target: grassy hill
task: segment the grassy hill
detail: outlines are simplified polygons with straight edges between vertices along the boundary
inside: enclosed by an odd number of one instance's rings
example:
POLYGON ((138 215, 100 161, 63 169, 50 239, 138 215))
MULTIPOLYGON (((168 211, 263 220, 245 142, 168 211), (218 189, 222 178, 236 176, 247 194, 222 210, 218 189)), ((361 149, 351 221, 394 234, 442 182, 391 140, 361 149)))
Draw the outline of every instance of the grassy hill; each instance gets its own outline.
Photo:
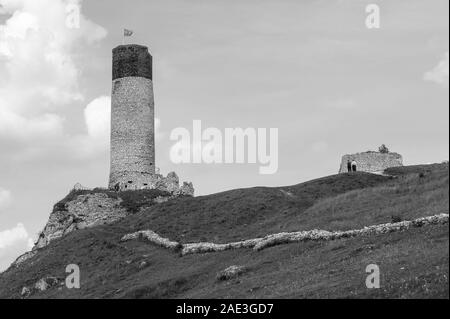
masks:
POLYGON ((376 224, 428 216, 449 212, 449 178, 448 163, 390 169, 387 176, 360 173, 335 175, 288 187, 239 189, 212 195, 193 198, 182 198, 153 206, 114 224, 76 231, 42 249, 38 255, 16 268, 11 268, 0 275, 0 298, 19 298, 23 287, 32 285, 43 277, 52 276, 64 279, 66 264, 77 264, 81 270, 81 290, 71 290, 56 287, 30 296, 36 298, 295 298, 406 298, 449 297, 449 229, 447 224, 413 229, 402 232, 324 242, 305 242, 272 247, 258 252, 248 249, 185 256, 141 241, 119 242, 123 235, 141 230, 150 229, 165 237, 184 243, 203 241, 221 243, 264 236, 273 233, 314 229, 337 230, 348 230, 376 224), (381 289, 367 289, 365 285, 365 267, 370 264, 378 264, 381 272, 381 289), (246 270, 240 277, 227 281, 217 281, 216 273, 232 265, 244 266, 246 270))

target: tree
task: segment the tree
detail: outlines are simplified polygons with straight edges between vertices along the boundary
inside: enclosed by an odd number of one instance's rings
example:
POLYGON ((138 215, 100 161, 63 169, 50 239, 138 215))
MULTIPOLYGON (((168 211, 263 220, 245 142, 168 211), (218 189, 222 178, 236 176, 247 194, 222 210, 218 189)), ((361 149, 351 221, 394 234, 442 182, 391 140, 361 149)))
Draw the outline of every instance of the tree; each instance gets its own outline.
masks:
POLYGON ((379 152, 385 154, 389 153, 389 149, 387 148, 385 144, 382 144, 379 148, 379 152))

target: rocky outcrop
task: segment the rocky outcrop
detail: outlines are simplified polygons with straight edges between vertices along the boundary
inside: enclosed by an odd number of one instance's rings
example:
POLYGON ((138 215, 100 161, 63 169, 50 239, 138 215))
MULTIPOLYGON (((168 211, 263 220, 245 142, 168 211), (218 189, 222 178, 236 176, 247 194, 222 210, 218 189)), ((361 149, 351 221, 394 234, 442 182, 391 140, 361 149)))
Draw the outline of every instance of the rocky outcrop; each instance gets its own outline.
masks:
MULTIPOLYGON (((193 196, 194 190, 191 183, 185 183, 180 188, 178 176, 174 173, 170 173, 167 178, 161 178, 159 188, 120 192, 112 191, 104 189, 88 189, 78 184, 74 188, 64 199, 55 205, 47 223, 41 232, 33 250, 22 255, 13 262, 12 267, 18 267, 24 262, 34 257, 39 249, 44 247, 54 240, 62 237, 73 231, 77 230, 116 222, 130 215, 138 212, 155 204, 163 203, 180 196, 193 196)), ((146 239, 153 238, 148 234, 142 234, 146 239)))
POLYGON ((54 211, 52 212, 46 225, 41 233, 37 242, 33 249, 38 249, 46 246, 52 241, 66 235, 74 230, 106 224, 112 223, 125 217, 129 214, 125 208, 121 206, 122 198, 113 198, 104 193, 93 193, 95 194, 79 195, 74 200, 60 205, 56 205, 54 211))
POLYGON ((394 167, 403 166, 403 160, 401 155, 397 153, 383 153, 370 151, 368 152, 353 154, 344 155, 342 158, 339 173, 347 173, 347 162, 356 161, 357 165, 357 171, 372 173, 381 173, 385 170, 389 168, 394 167))
POLYGON ((35 256, 37 252, 36 250, 32 250, 32 251, 27 252, 22 255, 15 260, 12 264, 11 267, 17 267, 21 265, 24 262, 30 259, 35 256))
POLYGON ((26 298, 31 294, 31 290, 27 287, 23 287, 21 292, 21 296, 24 298, 26 298))
POLYGON ((21 293, 22 298, 27 298, 31 296, 32 294, 45 291, 51 288, 56 286, 60 286, 64 284, 63 281, 55 277, 48 276, 40 279, 31 287, 26 287, 26 286, 22 288, 21 293))
POLYGON ((153 243, 165 248, 180 247, 183 255, 212 252, 219 252, 232 249, 248 248, 252 248, 257 251, 277 245, 296 242, 311 241, 323 241, 336 240, 346 238, 375 235, 407 230, 411 228, 427 226, 427 225, 448 224, 449 220, 449 214, 442 214, 415 219, 415 220, 375 225, 356 230, 342 231, 337 231, 315 230, 295 232, 286 232, 269 235, 263 238, 258 238, 242 241, 223 244, 207 243, 208 242, 198 243, 181 244, 162 237, 150 230, 138 232, 126 235, 121 240, 126 241, 139 238, 144 238, 153 243))
MULTIPOLYGON (((178 178, 174 173, 171 178, 173 188, 140 190, 134 191, 117 192, 101 189, 87 190, 85 189, 73 190, 63 200, 56 204, 52 212, 46 225, 40 234, 38 240, 33 249, 34 251, 48 245, 51 241, 64 236, 73 231, 77 230, 116 222, 130 215, 156 204, 162 203, 185 194, 178 190, 174 193, 178 178)), ((16 260, 15 265, 20 265, 23 261, 32 257, 31 253, 27 253, 16 260)))
POLYGON ((35 283, 34 288, 37 291, 44 291, 50 288, 59 284, 60 282, 58 278, 54 277, 46 277, 39 280, 39 281, 35 283))

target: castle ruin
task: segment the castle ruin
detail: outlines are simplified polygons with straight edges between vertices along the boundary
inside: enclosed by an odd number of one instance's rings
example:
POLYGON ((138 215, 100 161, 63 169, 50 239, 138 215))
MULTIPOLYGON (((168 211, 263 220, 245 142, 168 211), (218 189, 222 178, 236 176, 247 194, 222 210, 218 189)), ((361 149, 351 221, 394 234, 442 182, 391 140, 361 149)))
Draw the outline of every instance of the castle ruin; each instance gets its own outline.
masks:
POLYGON ((161 189, 174 194, 193 195, 194 190, 191 183, 185 183, 180 188, 178 178, 174 172, 165 177, 155 171, 155 129, 152 58, 146 46, 131 44, 129 45, 121 45, 113 49, 111 116, 111 139, 109 188, 117 191, 147 189, 161 189))
POLYGON ((357 171, 372 173, 383 173, 387 169, 393 167, 403 166, 403 160, 401 155, 397 153, 385 153, 370 151, 361 153, 343 155, 341 162, 339 173, 347 173, 347 165, 348 161, 355 161, 357 165, 357 171))

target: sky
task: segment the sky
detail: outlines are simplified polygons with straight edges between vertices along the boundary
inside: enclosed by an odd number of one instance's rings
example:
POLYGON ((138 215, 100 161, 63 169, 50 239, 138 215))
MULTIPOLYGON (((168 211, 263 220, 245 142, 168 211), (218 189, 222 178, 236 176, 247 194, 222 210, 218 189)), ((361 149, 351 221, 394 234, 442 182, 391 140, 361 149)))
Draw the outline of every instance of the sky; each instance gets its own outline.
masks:
POLYGON ((109 170, 109 122, 111 83, 111 49, 122 43, 122 28, 133 29, 134 35, 125 41, 148 46, 153 57, 155 106, 157 120, 156 163, 163 174, 176 170, 181 180, 193 182, 198 196, 237 188, 290 185, 338 172, 341 155, 376 149, 384 143, 393 151, 402 154, 406 165, 441 162, 449 159, 449 52, 449 2, 445 0, 282 0, 169 0, 0 0, 0 272, 30 247, 45 224, 54 204, 66 195, 77 182, 88 187, 107 186, 109 170), (275 174, 262 175, 255 164, 174 164, 169 155, 175 141, 170 140, 171 131, 180 127, 192 131, 193 120, 201 120, 204 128, 278 128, 278 169, 275 174), (380 28, 366 28, 366 6, 373 3, 380 7, 380 28), (73 18, 73 12, 80 12, 79 20, 73 18))

